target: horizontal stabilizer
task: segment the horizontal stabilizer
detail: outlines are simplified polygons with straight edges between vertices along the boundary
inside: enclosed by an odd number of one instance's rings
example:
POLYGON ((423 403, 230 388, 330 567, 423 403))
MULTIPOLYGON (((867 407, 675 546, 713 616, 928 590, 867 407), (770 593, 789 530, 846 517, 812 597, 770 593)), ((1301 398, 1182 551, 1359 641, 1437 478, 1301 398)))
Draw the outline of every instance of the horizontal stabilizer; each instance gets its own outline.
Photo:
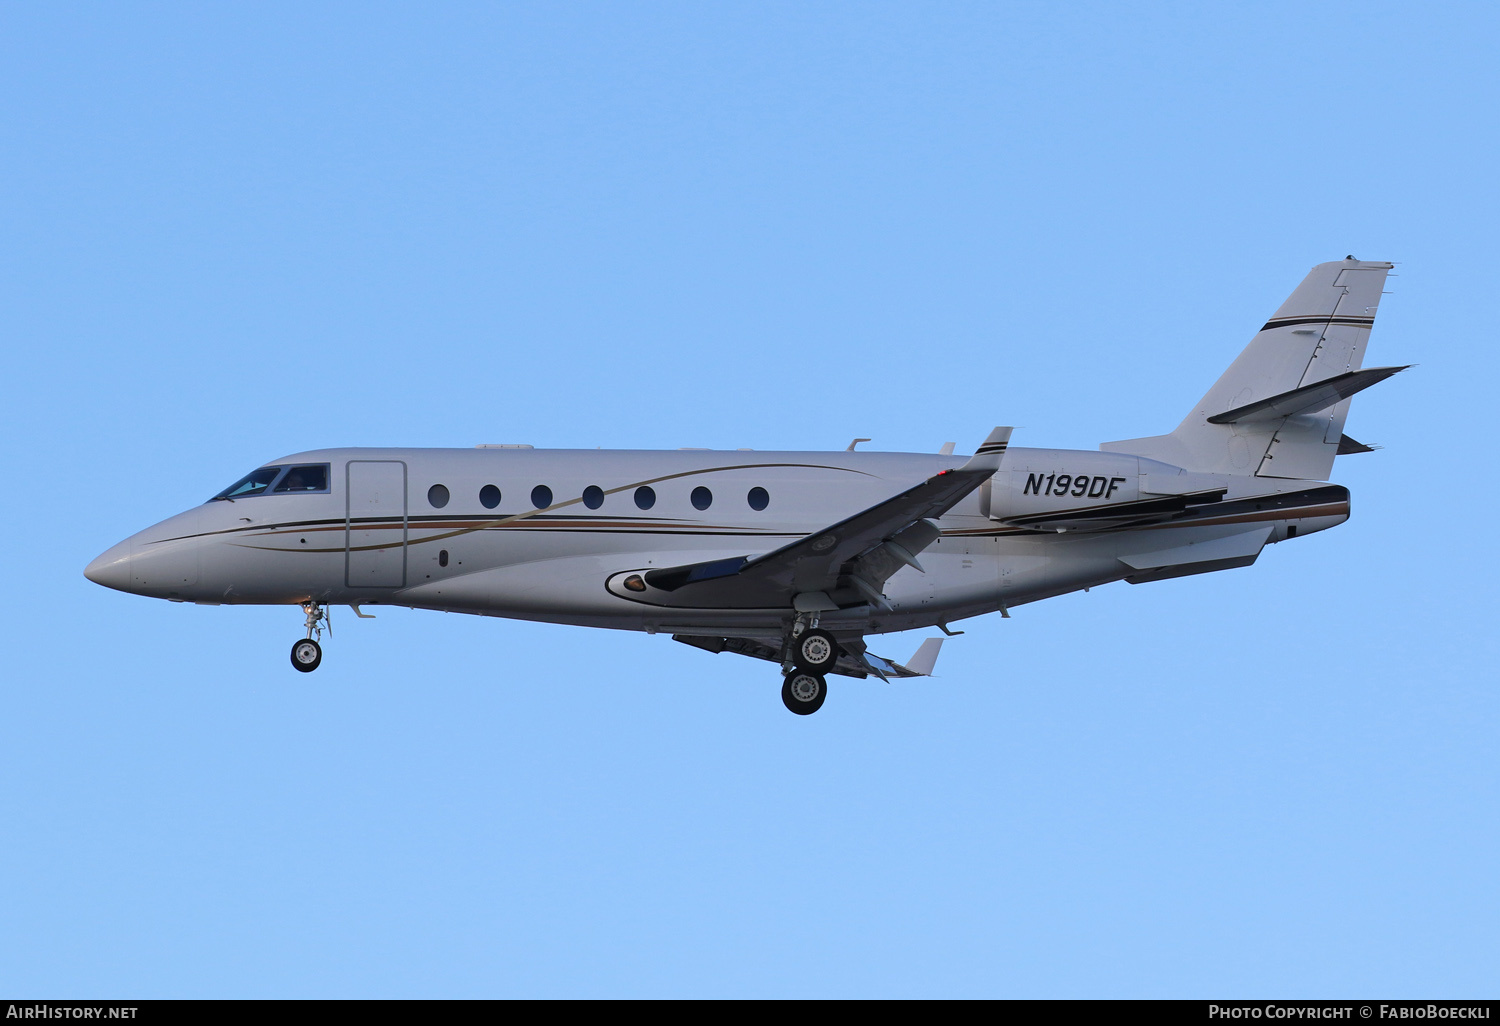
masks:
POLYGON ((1408 368, 1410 365, 1401 366, 1368 368, 1347 372, 1328 379, 1288 391, 1206 418, 1209 424, 1218 424, 1268 422, 1299 414, 1315 412, 1332 406, 1408 368))

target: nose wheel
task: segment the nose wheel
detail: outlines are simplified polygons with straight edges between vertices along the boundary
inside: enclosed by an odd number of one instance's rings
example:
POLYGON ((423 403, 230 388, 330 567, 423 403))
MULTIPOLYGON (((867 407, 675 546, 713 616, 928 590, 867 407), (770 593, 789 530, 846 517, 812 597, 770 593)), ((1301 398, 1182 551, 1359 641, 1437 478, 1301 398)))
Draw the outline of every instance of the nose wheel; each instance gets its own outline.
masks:
POLYGON ((296 670, 306 673, 314 671, 321 664, 322 654, 320 643, 321 634, 325 628, 331 632, 331 624, 327 608, 315 602, 306 602, 301 604, 306 616, 305 622, 306 636, 293 644, 290 655, 291 663, 296 670))
POLYGON ((800 715, 809 715, 821 708, 826 697, 827 689, 825 678, 820 674, 799 670, 789 674, 785 677, 782 689, 782 701, 791 712, 800 715))
POLYGON ((318 641, 309 638, 297 641, 291 648, 291 662, 294 668, 304 673, 313 671, 320 665, 322 657, 321 647, 318 641))

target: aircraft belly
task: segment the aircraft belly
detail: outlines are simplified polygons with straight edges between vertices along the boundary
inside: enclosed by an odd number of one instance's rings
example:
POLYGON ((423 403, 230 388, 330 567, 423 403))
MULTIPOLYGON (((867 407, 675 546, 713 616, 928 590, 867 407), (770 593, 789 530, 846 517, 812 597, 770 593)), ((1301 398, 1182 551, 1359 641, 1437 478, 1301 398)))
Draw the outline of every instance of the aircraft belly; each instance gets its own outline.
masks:
POLYGON ((259 539, 239 537, 231 541, 213 540, 205 546, 203 583, 201 600, 231 603, 290 603, 313 597, 327 599, 346 591, 344 584, 345 556, 342 548, 331 551, 264 543, 259 539))
MULTIPOLYGON (((630 545, 617 545, 617 551, 536 558, 536 547, 527 545, 527 560, 431 580, 399 592, 392 600, 401 604, 489 613, 570 623, 579 618, 604 617, 637 621, 658 616, 665 611, 613 595, 605 586, 610 577, 624 570, 666 565, 682 556, 681 552, 666 553, 632 551, 630 545)), ((513 544, 500 544, 514 551, 513 544)), ((576 535, 570 545, 576 550, 576 535)))
POLYGON ((896 614, 928 610, 934 612, 956 606, 998 601, 1001 580, 998 561, 991 552, 980 551, 991 546, 979 544, 988 538, 965 542, 946 541, 927 549, 920 558, 926 573, 904 567, 885 582, 885 593, 896 614))
POLYGON ((424 605, 489 612, 508 612, 520 610, 556 611, 565 608, 585 612, 598 612, 599 596, 608 597, 596 583, 602 567, 593 556, 570 559, 551 559, 464 573, 442 580, 433 581, 399 591, 392 599, 402 604, 424 605))
POLYGON ((1007 606, 1021 604, 1030 600, 1028 596, 1049 586, 1053 576, 1052 555, 1048 550, 1048 542, 1040 538, 996 539, 1001 553, 997 557, 1000 601, 1007 606))

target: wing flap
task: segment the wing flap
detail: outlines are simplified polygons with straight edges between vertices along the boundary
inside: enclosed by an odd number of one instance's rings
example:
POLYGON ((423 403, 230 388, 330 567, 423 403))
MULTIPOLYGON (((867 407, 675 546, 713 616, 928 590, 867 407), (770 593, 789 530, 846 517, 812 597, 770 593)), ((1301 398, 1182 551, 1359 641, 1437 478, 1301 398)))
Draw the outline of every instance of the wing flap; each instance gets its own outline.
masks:
MULTIPOLYGON (((840 639, 841 653, 831 672, 837 675, 863 679, 873 674, 885 678, 907 678, 931 675, 944 638, 926 638, 905 665, 868 652, 861 638, 848 637, 840 639)), ((783 661, 783 648, 780 639, 729 637, 713 637, 690 635, 673 635, 673 640, 713 653, 727 652, 778 663, 783 661)))
POLYGON ((923 641, 916 652, 907 661, 904 667, 898 667, 915 676, 931 676, 945 638, 928 638, 923 641))

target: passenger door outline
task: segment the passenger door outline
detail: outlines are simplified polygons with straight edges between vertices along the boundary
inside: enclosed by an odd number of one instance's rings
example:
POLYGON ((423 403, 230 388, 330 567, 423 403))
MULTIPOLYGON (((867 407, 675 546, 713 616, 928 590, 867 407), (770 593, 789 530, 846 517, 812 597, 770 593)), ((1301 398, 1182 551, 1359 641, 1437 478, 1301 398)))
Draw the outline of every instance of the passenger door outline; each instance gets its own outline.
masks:
POLYGON ((407 464, 399 460, 349 460, 346 465, 346 586, 353 588, 403 588, 406 583, 406 554, 408 539, 407 464), (392 535, 399 514, 399 541, 392 535), (368 525, 361 528, 355 521, 368 525))

